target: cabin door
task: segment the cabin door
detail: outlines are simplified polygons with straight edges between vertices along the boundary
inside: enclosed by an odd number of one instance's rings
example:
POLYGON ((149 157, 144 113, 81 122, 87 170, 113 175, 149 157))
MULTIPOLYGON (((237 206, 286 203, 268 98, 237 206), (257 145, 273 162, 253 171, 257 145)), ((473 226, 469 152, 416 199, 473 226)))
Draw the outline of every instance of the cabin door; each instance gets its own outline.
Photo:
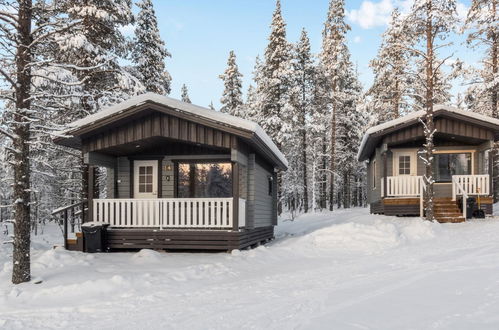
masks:
POLYGON ((402 152, 398 151, 394 153, 394 165, 393 163, 394 175, 396 176, 413 175, 411 176, 417 175, 417 152, 402 152))
POLYGON ((158 160, 134 160, 134 198, 144 199, 153 198, 157 198, 158 184, 158 160))

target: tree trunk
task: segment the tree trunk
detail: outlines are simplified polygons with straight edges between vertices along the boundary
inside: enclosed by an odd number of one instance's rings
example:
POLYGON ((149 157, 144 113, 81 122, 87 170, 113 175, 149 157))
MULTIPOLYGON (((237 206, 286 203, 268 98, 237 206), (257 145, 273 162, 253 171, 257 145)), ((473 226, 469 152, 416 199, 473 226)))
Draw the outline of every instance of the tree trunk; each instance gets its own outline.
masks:
MULTIPOLYGON (((498 58, 499 36, 496 31, 496 27, 492 26, 490 29, 489 34, 491 41, 491 56, 492 74, 494 78, 499 71, 498 64, 498 58)), ((499 172, 498 168, 499 164, 499 149, 497 144, 496 144, 489 157, 492 157, 494 166, 494 170, 492 174, 493 186, 494 201, 497 202, 499 199, 499 172)), ((492 86, 491 93, 491 107, 493 117, 499 119, 498 98, 498 90, 499 86, 492 86)), ((492 10, 494 19, 497 12, 497 0, 493 0, 492 5, 492 10)))
POLYGON ((349 208, 351 207, 350 202, 350 176, 349 171, 345 171, 344 173, 343 182, 343 208, 349 208))
POLYGON ((433 43, 432 4, 431 0, 427 4, 426 40, 426 103, 426 126, 425 137, 426 141, 425 148, 425 161, 426 173, 425 177, 426 193, 424 198, 426 207, 426 218, 431 221, 435 220, 434 215, 434 207, 433 162, 433 154, 434 144, 433 137, 434 133, 433 110, 433 102, 434 74, 433 70, 434 54, 433 43))
POLYGON ((17 83, 15 87, 15 98, 16 96, 14 119, 14 127, 15 139, 13 140, 14 176, 13 192, 14 206, 14 218, 15 222, 14 229, 13 262, 12 283, 17 284, 30 281, 30 179, 29 146, 30 134, 29 113, 31 104, 29 100, 31 84, 31 70, 29 64, 31 61, 31 49, 26 46, 32 43, 31 36, 32 4, 31 0, 19 0, 18 11, 18 44, 16 52, 16 67, 17 83))
MULTIPOLYGON (((329 204, 329 211, 333 211, 334 206, 335 176, 336 149, 336 103, 333 99, 332 115, 331 124, 331 146, 330 169, 330 190, 329 195, 330 199, 329 204)), ((335 84, 333 86, 333 91, 337 90, 335 84)))
POLYGON ((308 189, 307 168, 308 170, 307 163, 307 140, 306 131, 304 128, 302 131, 302 161, 303 159, 302 165, 303 187, 303 200, 304 212, 307 213, 309 208, 308 189))
POLYGON ((323 139, 322 150, 322 163, 321 188, 321 192, 320 196, 321 200, 320 206, 321 210, 326 209, 327 205, 327 171, 326 173, 327 167, 327 157, 326 159, 327 147, 326 138, 324 135, 323 139))

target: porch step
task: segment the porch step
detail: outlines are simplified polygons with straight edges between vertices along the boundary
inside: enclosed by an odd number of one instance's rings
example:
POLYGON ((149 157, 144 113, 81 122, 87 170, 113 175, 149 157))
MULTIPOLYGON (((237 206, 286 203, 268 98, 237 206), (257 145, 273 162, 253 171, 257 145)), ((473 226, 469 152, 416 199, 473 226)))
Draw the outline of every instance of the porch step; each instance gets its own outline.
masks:
POLYGON ((436 216, 437 221, 441 223, 458 223, 463 222, 465 221, 464 217, 461 216, 457 217, 438 217, 436 216))

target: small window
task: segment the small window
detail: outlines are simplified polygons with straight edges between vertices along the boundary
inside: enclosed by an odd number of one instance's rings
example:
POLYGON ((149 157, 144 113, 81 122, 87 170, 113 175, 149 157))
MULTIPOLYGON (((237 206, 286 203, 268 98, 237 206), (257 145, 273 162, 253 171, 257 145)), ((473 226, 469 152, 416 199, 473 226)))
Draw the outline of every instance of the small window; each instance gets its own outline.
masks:
POLYGON ((274 177, 270 176, 268 178, 268 195, 271 196, 272 196, 273 190, 273 178, 274 177))
POLYGON ((376 189, 376 173, 377 171, 376 160, 373 161, 372 170, 372 185, 373 189, 376 189))
POLYGON ((411 156, 407 155, 402 155, 404 156, 399 156, 399 175, 410 175, 411 173, 411 156))

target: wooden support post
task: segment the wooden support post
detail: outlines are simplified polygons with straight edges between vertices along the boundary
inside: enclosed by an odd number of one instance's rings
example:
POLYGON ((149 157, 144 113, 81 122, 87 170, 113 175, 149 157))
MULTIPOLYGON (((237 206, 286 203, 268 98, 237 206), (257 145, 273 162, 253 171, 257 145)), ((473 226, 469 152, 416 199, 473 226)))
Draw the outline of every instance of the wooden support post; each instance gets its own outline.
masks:
POLYGON ((233 230, 238 232, 239 228, 239 178, 240 180, 239 173, 239 164, 236 162, 232 162, 232 183, 233 205, 233 230))
POLYGON ((64 244, 64 248, 67 249, 68 247, 68 209, 66 209, 63 214, 63 228, 64 244))
MULTIPOLYGON (((82 179, 82 189, 81 200, 87 200, 89 196, 88 195, 88 191, 89 183, 88 185, 89 171, 89 166, 85 164, 83 164, 82 179)), ((83 203, 81 207, 82 209, 82 216, 81 214, 82 219, 82 223, 83 223, 87 222, 88 218, 88 211, 85 211, 85 208, 88 207, 88 201, 87 203, 83 203)))
POLYGON ((89 166, 88 169, 88 194, 88 211, 87 220, 90 222, 94 221, 93 220, 93 201, 95 193, 94 189, 95 185, 95 169, 93 166, 89 166))
POLYGON ((386 196, 387 195, 387 184, 388 178, 387 180, 388 172, 387 151, 386 151, 382 154, 383 158, 383 178, 384 176, 383 184, 383 188, 384 194, 385 196, 381 196, 382 198, 386 196))
POLYGON ((494 180, 495 176, 494 171, 494 160, 496 156, 496 154, 495 149, 490 149, 489 154, 488 160, 489 162, 488 166, 489 178, 489 192, 492 197, 493 195, 493 201, 497 203, 497 196, 495 196, 494 187, 494 180))

